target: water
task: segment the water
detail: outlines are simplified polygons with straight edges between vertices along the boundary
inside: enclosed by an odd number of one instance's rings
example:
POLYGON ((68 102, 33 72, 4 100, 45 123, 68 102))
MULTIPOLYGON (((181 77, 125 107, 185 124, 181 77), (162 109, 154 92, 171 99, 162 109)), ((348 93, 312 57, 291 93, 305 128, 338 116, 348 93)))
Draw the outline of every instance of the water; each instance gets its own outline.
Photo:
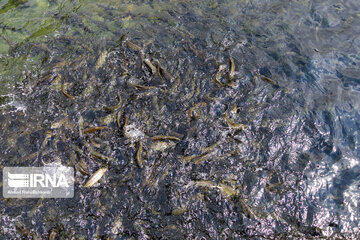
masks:
POLYGON ((359 2, 349 1, 146 1, 141 2, 93 1, 3 1, 0 5, 0 23, 3 29, 0 36, 1 127, 0 166, 39 166, 55 163, 76 167, 75 199, 4 199, 0 200, 1 222, 0 235, 6 238, 19 238, 27 236, 40 239, 56 234, 57 238, 164 239, 203 239, 332 238, 355 239, 359 237, 359 123, 359 2), (89 176, 101 167, 108 167, 106 175, 94 188, 83 188, 89 176), (84 135, 80 126, 108 126, 104 130, 84 135), (170 135, 180 140, 153 140, 155 135, 170 135), (118 94, 122 104, 112 112, 105 107, 118 105, 118 94), (235 62, 235 73, 230 73, 230 57, 235 62), (143 146, 141 160, 137 158, 140 141, 143 146), (145 59, 155 66, 155 70, 145 63, 145 59), (130 46, 129 41, 139 47, 130 46))

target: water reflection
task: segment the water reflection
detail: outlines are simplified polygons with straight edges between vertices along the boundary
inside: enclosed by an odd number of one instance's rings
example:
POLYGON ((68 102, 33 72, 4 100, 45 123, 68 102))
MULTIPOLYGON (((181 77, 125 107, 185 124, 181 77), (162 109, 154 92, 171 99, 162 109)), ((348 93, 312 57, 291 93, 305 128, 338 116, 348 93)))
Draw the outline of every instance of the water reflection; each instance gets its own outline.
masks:
POLYGON ((75 167, 77 174, 74 200, 53 199, 36 201, 0 200, 3 226, 0 233, 6 237, 31 235, 40 238, 53 234, 65 238, 75 237, 96 238, 121 236, 125 238, 219 238, 336 237, 355 238, 358 233, 359 172, 359 95, 358 82, 359 46, 357 1, 315 3, 311 1, 270 2, 257 1, 197 2, 180 1, 125 2, 55 2, 29 1, 18 7, 10 1, 0 7, 3 31, 0 43, 2 68, 1 87, 1 156, 0 166, 35 166, 54 161, 75 167), (109 170, 96 188, 82 188, 90 174, 104 166, 109 170), (82 129, 107 125, 100 131, 84 135, 82 129), (47 13, 38 17, 42 22, 39 27, 33 14, 45 8, 47 13), (20 13, 31 21, 24 20, 14 21, 20 13), (154 140, 158 135, 171 137, 154 140), (139 155, 139 141, 143 147, 139 155), (118 105, 114 110, 105 110, 118 105))

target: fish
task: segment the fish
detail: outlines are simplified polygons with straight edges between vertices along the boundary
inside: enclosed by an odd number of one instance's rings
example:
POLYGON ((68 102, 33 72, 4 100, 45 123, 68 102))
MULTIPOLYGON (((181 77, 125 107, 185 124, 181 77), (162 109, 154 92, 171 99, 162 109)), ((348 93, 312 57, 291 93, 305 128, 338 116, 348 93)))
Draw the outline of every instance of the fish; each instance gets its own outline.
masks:
POLYGON ((201 187, 212 188, 216 188, 220 190, 223 195, 230 197, 236 197, 239 193, 240 192, 236 189, 230 186, 226 185, 222 183, 217 184, 207 180, 199 180, 192 182, 194 183, 198 186, 201 187))
POLYGON ((212 157, 214 153, 212 152, 204 154, 203 154, 193 160, 193 161, 195 164, 199 164, 204 161, 205 161, 211 157, 211 155, 212 157))
POLYGON ((122 36, 117 40, 117 43, 121 43, 122 42, 126 39, 127 35, 126 33, 124 34, 120 35, 122 36))
POLYGON ((87 166, 84 160, 82 160, 75 165, 76 170, 80 172, 80 173, 84 175, 89 176, 90 174, 87 170, 87 166))
POLYGON ((125 118, 123 128, 123 132, 126 137, 127 134, 127 128, 130 123, 129 116, 127 115, 125 115, 125 118))
MULTIPOLYGON (((196 154, 194 155, 182 156, 182 159, 186 162, 192 162, 195 164, 199 164, 207 160, 216 154, 217 153, 213 150, 221 143, 221 140, 219 140, 219 141, 212 145, 206 148, 201 149, 201 154, 197 155, 196 154)), ((216 159, 219 159, 221 157, 216 157, 216 159)), ((227 153, 226 156, 228 156, 227 153)))
POLYGON ((116 106, 111 106, 105 107, 105 110, 109 112, 112 112, 116 110, 122 106, 122 99, 120 95, 120 94, 117 95, 118 99, 118 104, 114 105, 116 106))
POLYGON ((230 70, 228 75, 230 80, 234 77, 235 71, 235 64, 233 59, 231 55, 229 58, 230 66, 230 70))
POLYGON ((84 121, 81 115, 80 115, 78 120, 79 128, 79 132, 81 139, 83 136, 83 125, 84 121))
POLYGON ((215 188, 216 188, 216 184, 213 183, 213 182, 206 180, 197 180, 192 183, 194 183, 198 186, 202 187, 215 188))
POLYGON ((146 58, 143 60, 146 65, 151 69, 153 75, 154 74, 157 72, 157 71, 155 66, 151 63, 149 59, 146 58))
POLYGON ((129 40, 126 41, 126 46, 131 49, 135 51, 140 51, 141 49, 141 47, 134 43, 129 40))
POLYGON ((240 85, 238 83, 232 80, 230 80, 225 84, 228 86, 232 88, 236 88, 240 85))
POLYGON ((95 70, 99 69, 105 62, 105 61, 107 57, 108 52, 106 50, 102 52, 99 57, 95 65, 95 70))
POLYGON ((238 195, 239 194, 238 190, 230 186, 226 185, 222 183, 219 183, 217 186, 217 188, 221 190, 221 191, 224 195, 228 195, 230 197, 234 197, 238 195))
POLYGON ((225 120, 225 121, 229 126, 231 128, 237 129, 241 129, 241 130, 247 127, 245 126, 247 125, 243 124, 235 123, 233 120, 228 117, 226 113, 225 112, 223 116, 225 120))
POLYGON ((162 140, 170 140, 178 141, 182 140, 177 137, 173 136, 162 135, 158 135, 156 136, 155 136, 151 138, 153 141, 162 140))
POLYGON ((51 129, 55 129, 59 128, 64 125, 64 122, 65 124, 68 120, 68 119, 66 116, 65 118, 57 122, 53 122, 51 125, 51 129))
POLYGON ((61 90, 64 95, 68 98, 69 98, 73 100, 75 100, 75 97, 67 93, 65 89, 65 83, 63 82, 61 86, 61 90))
POLYGON ((91 187, 97 183, 105 174, 107 170, 107 168, 101 168, 97 170, 90 178, 85 184, 84 187, 91 187))
POLYGON ((151 146, 151 150, 158 151, 163 151, 167 149, 168 148, 175 146, 176 144, 173 142, 155 141, 157 142, 152 143, 151 146))
POLYGON ((257 76, 264 81, 276 86, 278 86, 278 85, 275 81, 270 78, 263 75, 259 75, 261 74, 256 73, 257 76))
POLYGON ((93 150, 91 150, 90 153, 91 155, 96 157, 107 162, 111 161, 115 162, 116 161, 115 159, 104 155, 100 153, 93 150))
POLYGON ((202 107, 206 107, 207 105, 207 103, 205 102, 201 102, 194 105, 194 106, 189 109, 187 119, 188 117, 188 121, 190 122, 192 117, 192 113, 194 112, 196 108, 201 106, 202 107))
POLYGON ((49 240, 55 240, 56 239, 55 236, 56 238, 56 233, 57 233, 55 229, 53 229, 50 234, 49 236, 49 240))
POLYGON ((187 208, 183 207, 179 207, 181 208, 177 208, 173 210, 172 211, 172 215, 177 216, 184 214, 187 210, 187 208))
POLYGON ((185 162, 189 162, 196 158, 202 156, 200 155, 190 155, 186 156, 182 156, 182 158, 185 162))
POLYGON ((157 65, 157 69, 159 76, 165 77, 164 78, 168 81, 173 81, 174 77, 163 67, 162 67, 159 62, 157 65))
POLYGON ((201 150, 202 153, 207 153, 212 151, 219 145, 221 141, 219 141, 210 146, 201 150))
POLYGON ((220 81, 221 75, 226 66, 224 65, 220 65, 217 72, 215 74, 213 78, 212 77, 212 81, 219 85, 219 86, 223 87, 225 86, 224 83, 223 83, 220 81))
POLYGON ((84 134, 92 133, 96 131, 100 131, 101 130, 109 128, 106 126, 95 126, 97 127, 92 127, 88 128, 83 131, 84 134))
POLYGON ((45 138, 41 145, 41 148, 43 148, 48 144, 49 140, 53 135, 52 131, 47 131, 45 138))
POLYGON ((260 74, 260 78, 265 81, 275 85, 277 83, 275 81, 265 76, 261 75, 260 74))
POLYGON ((141 142, 139 142, 138 145, 138 150, 136 156, 136 160, 139 167, 141 168, 143 167, 142 152, 143 147, 141 142))
POLYGON ((136 83, 131 83, 128 85, 132 85, 131 86, 136 88, 146 90, 155 89, 158 88, 154 86, 150 86, 135 84, 136 83))
POLYGON ((66 63, 65 61, 61 61, 61 62, 56 63, 54 67, 53 66, 53 71, 55 71, 55 72, 60 70, 64 68, 63 67, 67 64, 66 63))
POLYGON ((177 76, 175 80, 174 84, 171 89, 170 91, 171 93, 178 92, 178 88, 181 82, 180 76, 177 74, 177 76))
POLYGON ((101 146, 102 145, 96 142, 95 141, 92 137, 90 140, 90 141, 92 145, 93 146, 97 148, 100 148, 101 146))
POLYGON ((158 99, 157 95, 154 95, 153 97, 153 101, 152 101, 157 114, 160 115, 161 113, 161 111, 158 103, 158 99))

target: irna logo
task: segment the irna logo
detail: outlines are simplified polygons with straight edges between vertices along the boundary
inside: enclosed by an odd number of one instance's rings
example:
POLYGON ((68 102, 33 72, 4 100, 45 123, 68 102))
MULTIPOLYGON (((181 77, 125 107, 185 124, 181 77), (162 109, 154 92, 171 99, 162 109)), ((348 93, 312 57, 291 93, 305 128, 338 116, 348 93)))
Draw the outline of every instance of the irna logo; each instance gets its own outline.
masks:
POLYGON ((57 167, 4 167, 3 172, 3 196, 6 198, 38 198, 42 197, 47 198, 71 198, 74 194, 74 172, 72 167, 55 166, 57 167))
POLYGON ((22 187, 50 187, 48 186, 55 187, 69 187, 69 185, 64 174, 61 174, 59 177, 55 174, 49 175, 51 174, 12 174, 8 171, 8 185, 11 187, 17 188, 22 187))

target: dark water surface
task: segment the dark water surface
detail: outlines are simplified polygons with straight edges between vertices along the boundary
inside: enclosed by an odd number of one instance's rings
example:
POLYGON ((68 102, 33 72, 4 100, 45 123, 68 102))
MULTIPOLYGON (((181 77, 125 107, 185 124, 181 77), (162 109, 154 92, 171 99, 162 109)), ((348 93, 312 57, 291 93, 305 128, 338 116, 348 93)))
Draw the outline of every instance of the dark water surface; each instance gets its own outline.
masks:
POLYGON ((0 239, 94 239, 327 239, 360 239, 360 152, 359 148, 360 68, 360 4, 357 0, 335 1, 86 1, 7 0, 0 3, 0 168, 7 166, 71 166, 75 168, 75 195, 73 199, 0 199, 0 239), (83 186, 98 168, 108 168, 104 177, 90 189, 83 186), (108 127, 90 134, 83 130, 96 126, 108 127), (159 135, 173 136, 171 139, 155 139, 159 135))

